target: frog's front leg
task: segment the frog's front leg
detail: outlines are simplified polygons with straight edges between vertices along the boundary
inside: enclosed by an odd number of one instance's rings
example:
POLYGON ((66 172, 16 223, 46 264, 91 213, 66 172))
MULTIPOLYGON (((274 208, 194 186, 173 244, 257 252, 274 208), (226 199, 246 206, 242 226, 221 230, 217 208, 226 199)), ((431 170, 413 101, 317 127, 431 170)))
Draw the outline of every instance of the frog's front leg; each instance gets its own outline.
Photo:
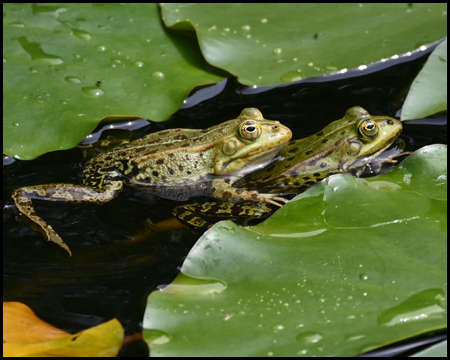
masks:
POLYGON ((214 198, 222 201, 231 202, 249 201, 256 202, 264 202, 272 204, 281 207, 289 201, 281 197, 277 197, 276 194, 269 194, 259 193, 258 191, 242 189, 243 188, 235 188, 226 180, 217 180, 213 182, 212 188, 212 192, 211 196, 214 198))
POLYGON ((102 191, 80 185, 66 184, 51 184, 23 187, 13 192, 12 197, 20 213, 24 215, 32 228, 41 233, 49 240, 59 245, 67 251, 71 255, 71 251, 58 234, 40 217, 36 213, 31 200, 35 199, 51 201, 68 202, 80 203, 81 202, 95 202, 97 203, 110 201, 118 195, 123 186, 122 181, 116 181, 103 186, 102 191))

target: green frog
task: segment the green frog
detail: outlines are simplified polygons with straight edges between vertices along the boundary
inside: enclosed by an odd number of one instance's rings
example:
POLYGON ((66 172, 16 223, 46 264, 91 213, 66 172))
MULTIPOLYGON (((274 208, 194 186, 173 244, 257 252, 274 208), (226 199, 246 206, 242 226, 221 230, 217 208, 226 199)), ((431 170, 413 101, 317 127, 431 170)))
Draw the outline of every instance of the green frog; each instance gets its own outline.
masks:
MULTIPOLYGON (((256 191, 264 188, 264 193, 285 194, 298 194, 330 175, 340 173, 350 173, 356 176, 371 162, 391 145, 403 130, 401 122, 393 118, 385 116, 371 116, 363 107, 353 107, 348 110, 343 118, 331 123, 318 133, 303 139, 291 141, 283 146, 275 160, 262 169, 251 173, 234 182, 233 187, 256 191)), ((265 203, 256 205, 244 201, 238 204, 223 203, 190 204, 174 208, 173 213, 182 223, 191 228, 200 229, 211 225, 200 216, 216 214, 222 217, 259 217, 274 211, 265 203)), ((381 161, 396 162, 391 159, 384 159, 381 161)))
POLYGON ((287 201, 275 195, 259 193, 255 190, 235 189, 232 182, 270 161, 277 153, 282 145, 288 142, 292 135, 290 129, 276 121, 264 119, 260 111, 255 108, 245 108, 238 118, 206 129, 170 129, 147 135, 128 144, 96 156, 88 161, 82 173, 82 185, 68 184, 49 184, 23 187, 13 192, 12 196, 18 209, 30 226, 41 233, 50 241, 55 242, 71 254, 69 248, 51 226, 36 214, 31 199, 65 202, 87 202, 100 203, 109 201, 118 196, 124 185, 147 190, 165 198, 177 200, 186 200, 193 196, 209 196, 220 201, 262 201, 279 206, 287 201))

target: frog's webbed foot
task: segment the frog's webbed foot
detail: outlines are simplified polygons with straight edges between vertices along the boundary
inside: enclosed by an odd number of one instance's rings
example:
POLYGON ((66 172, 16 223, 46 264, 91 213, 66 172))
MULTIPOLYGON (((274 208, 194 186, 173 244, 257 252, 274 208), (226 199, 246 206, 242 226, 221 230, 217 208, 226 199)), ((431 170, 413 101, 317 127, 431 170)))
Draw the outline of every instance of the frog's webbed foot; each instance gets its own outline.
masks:
POLYGON ((71 252, 69 248, 51 226, 46 223, 40 216, 36 214, 35 210, 32 204, 32 199, 37 199, 58 202, 70 202, 74 203, 85 202, 92 202, 99 203, 109 201, 119 194, 123 184, 119 182, 113 182, 104 186, 104 191, 99 191, 94 188, 79 185, 69 184, 51 184, 23 187, 13 192, 12 197, 23 219, 30 227, 44 235, 48 240, 57 244, 67 251, 71 257, 71 252))
POLYGON ((222 187, 220 183, 219 186, 215 187, 212 196, 213 198, 224 201, 233 203, 251 201, 249 202, 269 203, 279 207, 281 207, 289 201, 274 194, 270 194, 260 193, 255 190, 248 190, 239 188, 235 188, 228 185, 223 186, 222 187))
MULTIPOLYGON (((240 219, 244 220, 248 220, 265 217, 273 213, 274 209, 269 206, 267 202, 258 203, 251 201, 245 201, 240 203, 222 202, 212 202, 201 204, 189 204, 179 206, 173 209, 172 214, 185 226, 194 231, 205 231, 211 227, 216 222, 223 219, 234 220, 240 219)), ((275 200, 273 205, 280 206, 275 200)))
POLYGON ((31 200, 23 195, 23 189, 19 189, 14 192, 12 196, 20 213, 20 217, 19 220, 22 220, 35 230, 40 233, 49 241, 56 243, 69 253, 69 256, 72 256, 70 249, 64 242, 59 235, 55 232, 51 226, 46 223, 43 219, 36 215, 31 200))

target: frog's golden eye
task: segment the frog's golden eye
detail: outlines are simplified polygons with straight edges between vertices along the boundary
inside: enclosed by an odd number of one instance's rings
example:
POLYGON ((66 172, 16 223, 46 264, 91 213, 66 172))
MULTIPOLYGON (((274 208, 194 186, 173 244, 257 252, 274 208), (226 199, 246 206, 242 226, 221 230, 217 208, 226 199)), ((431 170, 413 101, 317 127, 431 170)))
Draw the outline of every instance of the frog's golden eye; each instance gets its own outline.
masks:
POLYGON ((377 136, 379 132, 379 128, 377 124, 373 121, 369 119, 364 119, 359 123, 358 128, 359 133, 364 137, 372 139, 376 137, 377 136))
POLYGON ((242 138, 253 141, 259 138, 261 134, 262 130, 260 124, 255 121, 249 120, 247 120, 240 125, 239 129, 239 133, 242 138))

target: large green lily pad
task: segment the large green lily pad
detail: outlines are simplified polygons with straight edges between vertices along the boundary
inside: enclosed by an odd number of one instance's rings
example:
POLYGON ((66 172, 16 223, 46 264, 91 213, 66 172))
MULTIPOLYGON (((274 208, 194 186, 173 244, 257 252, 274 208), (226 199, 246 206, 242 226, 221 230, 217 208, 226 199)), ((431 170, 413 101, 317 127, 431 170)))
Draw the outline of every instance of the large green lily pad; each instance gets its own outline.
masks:
POLYGON ((402 111, 402 120, 416 119, 432 115, 441 111, 447 110, 447 39, 433 51, 424 67, 414 81, 406 99, 402 111))
POLYGON ((154 4, 22 4, 10 3, 3 6, 3 151, 9 155, 24 159, 31 159, 46 152, 73 147, 92 130, 101 119, 109 115, 135 115, 157 121, 165 120, 180 107, 190 90, 198 84, 216 82, 223 79, 223 73, 209 66, 202 57, 195 39, 188 39, 168 34, 160 20, 158 6, 154 4))
POLYGON ((153 356, 348 356, 360 354, 384 345, 429 331, 446 327, 447 239, 447 165, 447 146, 433 145, 418 150, 392 172, 369 179, 359 179, 346 175, 335 175, 298 196, 261 225, 243 229, 228 221, 218 223, 199 240, 188 255, 176 280, 164 289, 150 295, 144 321, 144 335, 153 356))
POLYGON ((195 29, 203 55, 210 64, 222 68, 239 77, 240 82, 251 85, 273 85, 302 79, 346 68, 353 68, 406 52, 445 37, 447 33, 447 4, 408 4, 404 3, 364 4, 325 3, 307 4, 269 3, 259 4, 180 4, 161 4, 163 20, 167 26, 182 30, 195 29))

